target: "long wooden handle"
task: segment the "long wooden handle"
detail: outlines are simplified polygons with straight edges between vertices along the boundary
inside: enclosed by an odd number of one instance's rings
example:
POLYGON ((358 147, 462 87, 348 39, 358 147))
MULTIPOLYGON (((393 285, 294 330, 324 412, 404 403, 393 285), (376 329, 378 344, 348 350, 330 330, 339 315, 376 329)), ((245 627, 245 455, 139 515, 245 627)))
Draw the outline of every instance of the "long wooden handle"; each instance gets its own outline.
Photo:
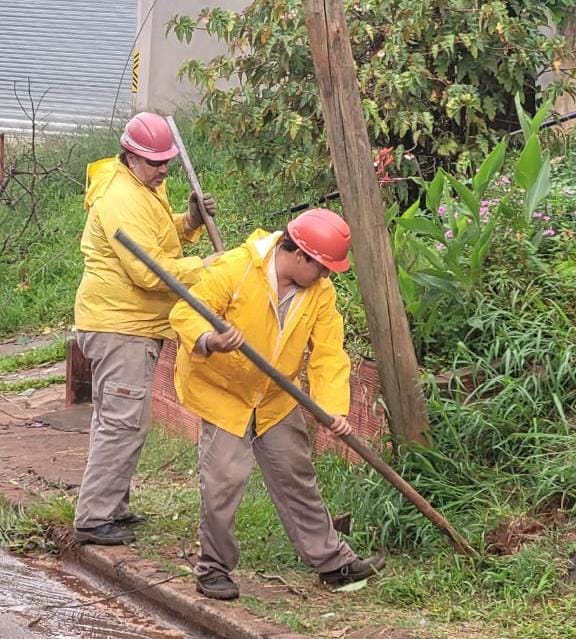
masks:
MULTIPOLYGON (((457 532, 442 515, 399 475, 372 451, 353 435, 345 435, 340 438, 376 470, 416 507, 420 512, 447 535, 458 552, 471 555, 478 555, 464 537, 457 532)), ((225 332, 229 327, 224 321, 192 295, 185 286, 160 266, 122 231, 118 230, 115 235, 116 239, 152 270, 168 287, 185 301, 215 328, 220 333, 225 332)), ((279 386, 293 397, 315 417, 323 426, 330 427, 334 419, 327 413, 306 394, 273 366, 248 344, 244 343, 239 350, 279 386)))
POLYGON ((214 220, 212 216, 208 214, 204 205, 203 192, 198 178, 195 172, 174 119, 171 115, 166 118, 174 138, 174 140, 179 152, 180 161, 192 188, 197 195, 197 200, 200 212, 205 226, 213 246, 216 251, 220 252, 225 250, 224 246, 214 220))

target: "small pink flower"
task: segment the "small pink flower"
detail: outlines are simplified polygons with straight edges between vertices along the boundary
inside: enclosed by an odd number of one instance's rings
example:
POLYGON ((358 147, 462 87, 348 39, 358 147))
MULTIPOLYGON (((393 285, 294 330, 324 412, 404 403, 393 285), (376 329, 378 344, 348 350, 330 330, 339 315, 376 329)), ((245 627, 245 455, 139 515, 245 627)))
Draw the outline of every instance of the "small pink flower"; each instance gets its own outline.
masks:
POLYGON ((447 211, 447 207, 443 206, 439 206, 438 209, 438 213, 440 216, 444 216, 445 215, 447 211))
POLYGON ((492 201, 490 200, 482 200, 480 203, 482 207, 489 207, 492 203, 492 201))
POLYGON ((453 238, 453 231, 450 229, 449 229, 444 233, 445 237, 449 239, 452 238, 453 238))
POLYGON ((556 233, 554 229, 552 228, 548 228, 543 231, 543 236, 547 237, 551 237, 555 235, 556 233))
POLYGON ((549 221, 551 220, 551 216, 547 215, 544 215, 542 218, 543 221, 549 221))
POLYGON ((543 217, 543 213, 540 211, 534 211, 532 215, 533 218, 535 219, 539 219, 543 217))
POLYGON ((486 206, 482 206, 484 207, 481 207, 479 212, 480 214, 480 216, 485 217, 489 215, 489 208, 486 206))
POLYGON ((502 184, 510 184, 511 182, 510 177, 506 175, 503 176, 502 175, 500 180, 502 184))
POLYGON ((440 242, 436 242, 435 247, 437 251, 441 251, 445 249, 446 248, 444 244, 440 242))

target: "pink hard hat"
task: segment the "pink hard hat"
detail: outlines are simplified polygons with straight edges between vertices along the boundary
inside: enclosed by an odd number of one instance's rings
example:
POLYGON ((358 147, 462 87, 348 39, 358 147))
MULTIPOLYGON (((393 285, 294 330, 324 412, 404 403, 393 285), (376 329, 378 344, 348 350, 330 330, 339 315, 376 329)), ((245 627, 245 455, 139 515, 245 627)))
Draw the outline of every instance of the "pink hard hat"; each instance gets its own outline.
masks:
POLYGON ((178 153, 171 130, 165 118, 157 114, 148 112, 141 112, 132 117, 127 123, 120 139, 120 144, 125 150, 147 159, 160 161, 173 159, 178 153))
POLYGON ((338 272, 346 271, 350 266, 347 255, 350 248, 351 236, 349 227, 345 220, 335 213, 327 209, 316 208, 305 211, 287 224, 287 230, 294 243, 303 251, 331 271, 338 272))

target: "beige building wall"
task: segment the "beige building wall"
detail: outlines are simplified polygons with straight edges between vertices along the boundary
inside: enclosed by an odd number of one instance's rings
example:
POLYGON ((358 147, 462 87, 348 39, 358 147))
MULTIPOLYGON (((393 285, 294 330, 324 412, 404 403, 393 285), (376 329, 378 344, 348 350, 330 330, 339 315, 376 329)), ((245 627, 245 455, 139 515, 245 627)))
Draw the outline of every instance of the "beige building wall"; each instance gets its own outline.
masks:
MULTIPOLYGON (((562 60, 560 70, 558 71, 559 77, 566 79, 568 73, 576 74, 576 17, 572 17, 567 24, 562 30, 563 35, 566 37, 569 49, 573 54, 572 59, 562 60)), ((555 105, 555 111, 561 115, 576 111, 576 98, 566 93, 558 99, 555 105)), ((563 126, 567 129, 573 129, 576 125, 576 121, 572 120, 563 126)), ((576 80, 571 80, 574 89, 576 90, 576 80)))
POLYGON ((195 32, 190 44, 180 42, 172 31, 165 37, 166 25, 175 14, 195 16, 205 7, 221 7, 232 10, 239 10, 248 5, 250 0, 138 0, 138 27, 139 33, 135 50, 137 54, 137 87, 134 83, 135 94, 134 105, 135 111, 157 111, 165 115, 172 114, 179 105, 192 101, 198 103, 202 97, 200 91, 191 85, 186 78, 179 80, 177 76, 179 68, 184 61, 191 58, 208 60, 223 51, 225 45, 202 31, 195 32))
MULTIPOLYGON (((572 17, 559 29, 554 25, 543 31, 551 36, 555 36, 558 32, 566 37, 568 50, 572 52, 571 57, 561 60, 557 69, 545 72, 540 78, 540 82, 541 86, 545 87, 555 80, 562 80, 567 81, 576 88, 576 80, 570 80, 570 74, 576 74, 576 17, 572 17)), ((564 115, 576 111, 576 99, 567 92, 558 98, 553 108, 554 112, 559 115, 564 115)), ((576 120, 572 120, 562 125, 563 128, 568 129, 576 127, 576 120)))

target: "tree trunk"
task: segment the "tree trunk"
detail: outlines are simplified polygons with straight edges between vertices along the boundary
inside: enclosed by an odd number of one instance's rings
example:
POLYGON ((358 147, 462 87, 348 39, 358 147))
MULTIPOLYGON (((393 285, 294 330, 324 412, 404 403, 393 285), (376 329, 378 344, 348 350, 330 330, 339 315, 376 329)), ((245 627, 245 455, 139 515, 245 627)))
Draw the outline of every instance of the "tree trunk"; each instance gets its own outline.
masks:
POLYGON ((359 284, 365 307, 368 325, 376 357, 381 386, 388 413, 391 432, 398 443, 409 441, 427 444, 428 421, 425 402, 420 384, 418 366, 400 293, 384 213, 384 206, 374 169, 371 149, 362 110, 354 62, 341 0, 304 0, 304 8, 317 80, 325 118, 331 155, 346 217, 352 231, 352 247, 359 284))

